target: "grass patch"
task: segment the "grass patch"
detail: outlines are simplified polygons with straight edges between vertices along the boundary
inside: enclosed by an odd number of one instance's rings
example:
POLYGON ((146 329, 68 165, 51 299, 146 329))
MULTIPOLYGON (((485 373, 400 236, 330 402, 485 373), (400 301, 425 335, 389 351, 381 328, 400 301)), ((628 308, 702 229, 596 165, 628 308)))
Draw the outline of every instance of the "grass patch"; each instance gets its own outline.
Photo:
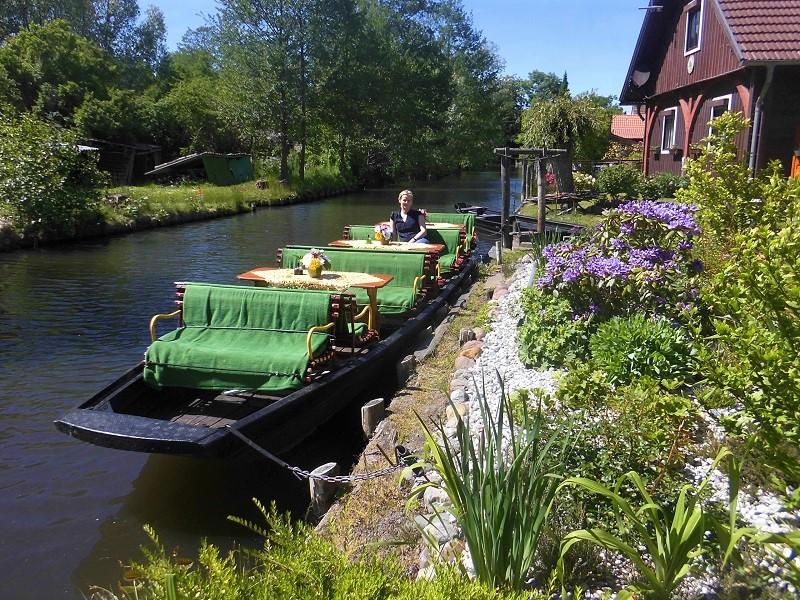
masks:
MULTIPOLYGON (((596 201, 579 201, 577 211, 572 211, 562 214, 557 214, 556 205, 550 204, 547 209, 546 214, 546 219, 592 227, 602 220, 602 212, 598 206, 596 201)), ((519 210, 520 215, 531 217, 537 217, 538 213, 538 206, 534 203, 524 204, 519 210)))
MULTIPOLYGON (((396 476, 358 483, 343 501, 331 511, 324 527, 324 535, 338 548, 353 558, 373 556, 399 561, 409 573, 415 571, 422 541, 403 510, 407 490, 401 489, 396 476)), ((448 401, 449 384, 454 368, 454 362, 460 348, 458 339, 460 328, 473 326, 482 307, 486 305, 484 280, 491 274, 488 269, 482 269, 465 306, 450 323, 438 346, 425 362, 418 365, 415 376, 392 400, 388 422, 389 437, 396 443, 415 450, 422 449, 423 437, 415 412, 428 422, 441 418, 448 401)), ((363 462, 354 467, 353 473, 364 472, 363 462)), ((364 456, 379 453, 369 445, 364 456)), ((368 470, 386 465, 384 461, 368 470)))

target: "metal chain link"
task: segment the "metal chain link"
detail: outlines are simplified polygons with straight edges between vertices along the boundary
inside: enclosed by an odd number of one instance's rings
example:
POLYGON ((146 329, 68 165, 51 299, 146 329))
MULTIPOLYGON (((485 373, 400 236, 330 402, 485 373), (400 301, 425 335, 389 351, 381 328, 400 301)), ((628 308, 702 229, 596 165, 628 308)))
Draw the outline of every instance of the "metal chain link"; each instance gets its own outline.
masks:
POLYGON ((348 483, 375 479, 392 474, 405 467, 403 464, 394 465, 372 472, 349 475, 342 475, 332 476, 317 474, 283 463, 298 479, 312 479, 319 480, 331 483, 348 483))
POLYGON ((346 483, 376 479, 396 472, 406 466, 400 460, 396 465, 392 465, 376 471, 351 475, 341 475, 331 476, 319 474, 304 470, 298 467, 290 465, 284 461, 257 444, 238 430, 227 426, 230 432, 260 454, 293 473, 299 479, 313 479, 333 483, 346 483))

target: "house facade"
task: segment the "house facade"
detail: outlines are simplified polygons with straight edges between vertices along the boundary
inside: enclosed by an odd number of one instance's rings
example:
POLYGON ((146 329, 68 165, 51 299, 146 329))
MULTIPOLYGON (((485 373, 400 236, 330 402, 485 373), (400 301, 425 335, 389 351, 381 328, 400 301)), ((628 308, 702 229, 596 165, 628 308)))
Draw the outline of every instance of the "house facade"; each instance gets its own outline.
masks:
POLYGON ((800 157, 794 155, 800 148, 800 0, 650 0, 620 99, 621 104, 632 105, 644 121, 643 171, 647 174, 662 172, 681 173, 685 159, 710 132, 708 121, 727 111, 740 111, 750 119, 751 126, 736 139, 741 158, 747 157, 751 168, 756 171, 775 158, 781 162, 786 174, 800 174, 800 157))

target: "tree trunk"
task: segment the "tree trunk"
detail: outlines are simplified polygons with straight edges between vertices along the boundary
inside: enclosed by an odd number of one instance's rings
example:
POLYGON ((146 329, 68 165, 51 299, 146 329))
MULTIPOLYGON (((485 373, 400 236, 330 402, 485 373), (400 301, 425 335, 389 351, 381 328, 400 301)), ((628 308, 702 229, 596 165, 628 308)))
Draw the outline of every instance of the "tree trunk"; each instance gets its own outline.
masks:
POLYGON ((346 136, 343 132, 340 136, 339 149, 339 171, 341 176, 345 175, 346 170, 345 166, 346 146, 346 136))
POLYGON ((280 180, 288 180, 289 176, 288 161, 289 148, 288 129, 288 117, 286 103, 286 93, 283 89, 281 93, 280 142, 281 146, 280 167, 280 180))
POLYGON ((574 192, 574 182, 572 174, 572 167, 571 152, 549 159, 552 166, 558 182, 559 191, 565 193, 570 193, 574 192))

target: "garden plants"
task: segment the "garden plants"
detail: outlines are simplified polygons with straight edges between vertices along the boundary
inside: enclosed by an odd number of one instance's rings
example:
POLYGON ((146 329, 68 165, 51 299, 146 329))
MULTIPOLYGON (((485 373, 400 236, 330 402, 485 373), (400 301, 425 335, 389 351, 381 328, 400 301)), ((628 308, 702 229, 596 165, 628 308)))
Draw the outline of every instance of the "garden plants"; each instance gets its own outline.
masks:
POLYGON ((426 449, 432 466, 442 477, 442 484, 426 483, 412 491, 411 496, 415 497, 428 486, 440 485, 447 493, 469 549, 478 580, 492 588, 521 589, 533 564, 562 473, 564 458, 568 451, 567 438, 561 430, 545 436, 541 411, 530 414, 525 409, 522 421, 515 422, 511 405, 503 390, 497 409, 492 409, 483 388, 479 394, 481 432, 476 431, 476 425, 460 419, 456 434, 457 444, 449 439, 441 425, 430 428, 420 419, 426 441, 426 449))
MULTIPOLYGON (((560 487, 580 486, 611 501, 618 523, 618 530, 616 534, 600 529, 584 529, 573 531, 564 538, 561 551, 561 569, 564 558, 572 546, 584 540, 620 553, 632 562, 643 579, 630 587, 632 591, 639 592, 658 600, 668 600, 688 573, 693 562, 701 553, 706 530, 712 526, 723 532, 728 532, 725 556, 729 556, 742 533, 738 532, 732 536, 724 524, 717 523, 701 503, 701 497, 710 480, 711 474, 696 488, 690 484, 684 485, 673 508, 664 508, 652 498, 644 482, 636 472, 629 472, 621 477, 612 490, 592 480, 576 477, 565 480, 560 487), (634 485, 643 502, 639 507, 634 506, 620 494, 620 489, 627 480, 634 485), (647 552, 640 552, 638 544, 643 544, 647 552)), ((721 461, 732 456, 724 449, 717 454, 711 469, 711 473, 721 461)), ((731 522, 735 522, 736 504, 731 503, 731 522)), ((730 496, 735 498, 739 490, 731 488, 730 496)), ((736 485, 732 478, 731 485, 736 485)))

